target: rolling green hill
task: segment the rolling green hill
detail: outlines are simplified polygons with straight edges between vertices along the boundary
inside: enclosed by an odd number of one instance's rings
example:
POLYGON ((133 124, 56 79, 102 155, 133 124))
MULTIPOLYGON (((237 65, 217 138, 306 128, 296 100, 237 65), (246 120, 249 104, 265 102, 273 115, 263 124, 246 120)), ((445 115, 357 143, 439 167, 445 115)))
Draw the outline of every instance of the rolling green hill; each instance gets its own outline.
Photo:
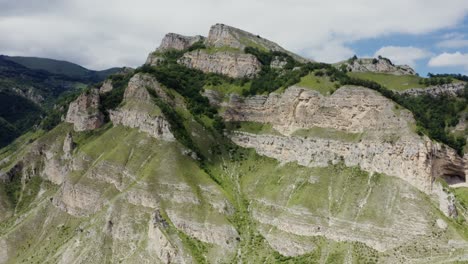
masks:
POLYGON ((69 77, 92 81, 97 82, 104 80, 108 75, 113 74, 121 70, 121 68, 112 68, 100 71, 95 71, 87 69, 79 65, 70 62, 64 61, 45 58, 30 57, 8 56, 1 56, 5 59, 12 61, 32 70, 43 70, 53 74, 64 75, 69 77))

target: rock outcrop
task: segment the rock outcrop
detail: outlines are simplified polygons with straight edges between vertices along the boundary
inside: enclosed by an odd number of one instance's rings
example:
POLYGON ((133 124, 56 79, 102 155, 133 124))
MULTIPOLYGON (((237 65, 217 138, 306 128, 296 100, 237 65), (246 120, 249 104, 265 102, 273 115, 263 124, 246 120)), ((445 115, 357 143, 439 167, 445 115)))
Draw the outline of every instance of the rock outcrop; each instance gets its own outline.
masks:
POLYGON ((99 90, 95 89, 92 89, 82 94, 74 101, 70 105, 65 120, 66 122, 74 124, 75 131, 80 131, 93 130, 98 128, 103 125, 104 117, 99 108, 100 103, 99 90))
MULTIPOLYGON (((192 51, 185 54, 178 62, 188 67, 200 70, 206 72, 223 74, 235 78, 252 78, 261 70, 261 64, 255 56, 244 53, 244 47, 260 47, 263 49, 273 51, 280 51, 288 54, 298 61, 305 62, 310 61, 286 50, 277 44, 261 37, 239 29, 222 24, 216 24, 211 27, 207 38, 200 36, 189 37, 171 33, 167 34, 164 38, 159 48, 148 56, 146 64, 154 66, 165 60, 161 53, 172 49, 177 50, 185 50, 197 42, 204 41, 206 48, 192 51)), ((282 61, 276 60, 272 63, 272 67, 281 68, 286 64, 282 61)))
POLYGON ((467 84, 463 82, 455 82, 457 83, 453 83, 441 85, 431 86, 424 88, 413 88, 409 89, 399 92, 401 94, 405 94, 415 96, 425 95, 426 94, 434 96, 439 96, 443 95, 452 96, 458 96, 463 95, 465 89, 467 84))
POLYGON ((286 50, 274 42, 240 29, 230 26, 223 24, 217 24, 213 25, 210 29, 209 34, 205 42, 207 47, 229 47, 241 50, 241 51, 246 47, 261 47, 266 50, 275 51, 279 51, 287 53, 297 60, 303 62, 309 61, 297 55, 286 50))
POLYGON ((138 128, 140 131, 148 133, 154 137, 169 141, 173 141, 174 137, 170 131, 170 126, 160 110, 151 99, 151 96, 147 89, 153 90, 160 97, 169 102, 172 98, 169 98, 155 78, 149 75, 141 74, 137 74, 130 79, 130 80, 124 94, 124 105, 116 110, 110 111, 110 118, 114 125, 121 125, 133 128, 138 128))
POLYGON ((71 133, 67 133, 67 134, 65 137, 65 138, 62 149, 64 153, 64 157, 67 159, 70 159, 72 155, 72 151, 73 151, 75 147, 75 142, 74 144, 73 139, 71 133))
POLYGON ((402 178, 424 192, 430 193, 433 180, 438 177, 465 181, 465 160, 453 150, 414 133, 410 128, 415 121, 408 111, 395 112, 394 103, 370 89, 358 87, 342 87, 329 97, 322 96, 317 92, 298 87, 290 87, 282 94, 271 94, 267 96, 255 96, 241 100, 236 96, 232 96, 224 115, 226 121, 248 121, 270 124, 283 135, 259 135, 248 133, 233 133, 232 140, 241 147, 254 148, 260 154, 274 158, 282 162, 297 162, 301 165, 313 167, 326 167, 330 162, 334 164, 342 161, 348 166, 359 166, 365 171, 382 173, 402 178), (317 127, 330 133, 339 133, 342 138, 334 139, 324 137, 313 132, 317 127), (354 137, 357 132, 360 136, 354 137))
POLYGON ((346 86, 339 89, 329 97, 321 95, 319 92, 293 85, 282 94, 272 93, 268 95, 259 95, 246 98, 233 94, 223 115, 227 121, 250 121, 271 124, 282 133, 289 134, 299 129, 305 129, 315 127, 329 128, 354 133, 361 133, 365 132, 370 135, 372 131, 380 133, 392 133, 407 134, 412 132, 406 123, 412 119, 410 111, 402 111, 397 115, 394 103, 376 92, 366 88, 350 86, 346 86))
POLYGON ((99 87, 99 92, 100 94, 104 94, 109 92, 113 90, 113 86, 112 81, 111 79, 107 79, 107 81, 106 79, 100 88, 99 87))
POLYGON ((241 78, 245 77, 250 78, 254 77, 261 69, 261 64, 254 55, 234 52, 216 52, 211 54, 203 50, 197 50, 185 54, 178 62, 179 63, 187 67, 197 69, 206 72, 217 73, 229 76, 235 78, 241 78))
POLYGON ((145 63, 149 65, 156 66, 165 59, 161 55, 161 53, 171 50, 176 50, 181 51, 186 49, 198 42, 202 42, 206 39, 202 36, 185 36, 174 33, 167 33, 161 42, 160 46, 156 50, 155 52, 150 53, 145 63))
POLYGON ((344 66, 348 72, 370 72, 383 73, 397 75, 416 75, 416 72, 410 66, 406 65, 394 65, 388 58, 378 57, 380 58, 368 59, 351 59, 347 61, 337 64, 337 68, 341 69, 344 66))
POLYGON ((173 49, 176 50, 184 50, 188 48, 197 42, 202 41, 206 40, 205 39, 204 37, 199 35, 195 36, 185 36, 173 33, 170 33, 166 34, 157 50, 158 51, 165 51, 173 49))

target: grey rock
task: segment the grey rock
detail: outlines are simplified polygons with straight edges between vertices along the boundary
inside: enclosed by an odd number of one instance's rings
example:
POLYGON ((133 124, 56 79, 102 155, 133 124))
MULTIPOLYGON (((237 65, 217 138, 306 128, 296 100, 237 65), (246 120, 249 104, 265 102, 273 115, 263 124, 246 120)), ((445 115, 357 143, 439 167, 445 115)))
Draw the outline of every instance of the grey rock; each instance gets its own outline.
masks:
POLYGON ((231 52, 218 52, 210 54, 203 50, 197 50, 184 54, 182 58, 177 62, 189 68, 192 68, 211 73, 217 73, 229 76, 235 78, 244 78, 242 77, 253 78, 261 69, 261 64, 256 57, 250 54, 231 52))
POLYGON ((112 80, 111 79, 107 79, 107 81, 106 79, 100 88, 99 91, 100 94, 104 94, 109 92, 113 90, 112 80))
POLYGON ((99 90, 95 89, 92 89, 82 94, 74 101, 70 105, 65 120, 66 122, 74 124, 74 131, 80 131, 93 130, 98 128, 102 126, 104 122, 104 118, 103 114, 99 111, 100 99, 99 94, 99 90))
POLYGON ((458 96, 462 95, 466 86, 466 83, 462 82, 456 82, 458 83, 453 83, 441 85, 432 86, 425 88, 414 88, 406 90, 405 90, 398 93, 403 94, 415 96, 425 95, 426 94, 434 96, 448 95, 449 96, 458 96))
POLYGON ((360 59, 352 60, 352 62, 346 61, 339 63, 335 65, 339 70, 344 64, 348 72, 369 72, 384 73, 396 75, 416 75, 416 72, 410 66, 406 65, 395 65, 389 60, 385 58, 378 58, 372 59, 364 58, 360 59))

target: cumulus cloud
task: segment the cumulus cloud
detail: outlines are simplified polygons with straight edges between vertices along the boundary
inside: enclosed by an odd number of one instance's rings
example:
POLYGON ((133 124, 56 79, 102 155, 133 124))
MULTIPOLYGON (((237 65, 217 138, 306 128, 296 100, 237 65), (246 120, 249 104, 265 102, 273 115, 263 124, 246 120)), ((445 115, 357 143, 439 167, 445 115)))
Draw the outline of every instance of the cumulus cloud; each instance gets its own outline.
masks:
POLYGON ((374 57, 381 56, 388 58, 393 62, 397 64, 408 65, 414 67, 417 61, 431 56, 431 53, 423 49, 410 46, 405 47, 397 46, 386 46, 381 48, 375 52, 374 57))
POLYGON ((411 34, 421 34, 453 26, 461 22, 468 11, 468 2, 464 0, 412 0, 383 0, 379 1, 363 0, 349 1, 345 0, 315 1, 297 0, 286 2, 279 0, 239 1, 215 0, 187 1, 137 0, 133 1, 119 0, 69 0, 65 1, 51 0, 38 1, 32 0, 0 0, 0 33, 3 37, 0 43, 0 52, 12 55, 31 55, 71 60, 88 67, 100 69, 107 67, 123 65, 136 66, 143 63, 147 54, 157 46, 166 32, 175 32, 187 35, 201 34, 206 35, 210 25, 220 22, 241 28, 277 42, 289 50, 323 61, 335 61, 347 58, 354 53, 348 46, 353 41, 396 33, 411 34))
POLYGON ((456 53, 447 53, 443 53, 438 55, 430 59, 428 65, 432 67, 451 67, 462 66, 466 68, 464 69, 468 68, 468 53, 454 52, 456 53))

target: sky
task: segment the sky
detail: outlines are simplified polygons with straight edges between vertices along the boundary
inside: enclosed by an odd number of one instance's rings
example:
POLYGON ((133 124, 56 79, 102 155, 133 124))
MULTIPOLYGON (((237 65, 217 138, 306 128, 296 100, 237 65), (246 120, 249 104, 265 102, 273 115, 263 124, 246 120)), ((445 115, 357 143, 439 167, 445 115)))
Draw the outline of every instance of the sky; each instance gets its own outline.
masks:
POLYGON ((164 0, 0 0, 0 54, 15 56, 36 56, 71 61, 92 69, 98 70, 119 66, 136 67, 144 63, 148 53, 155 50, 166 33, 173 32, 185 35, 207 35, 211 25, 222 23, 240 28, 276 42, 285 48, 308 58, 329 63, 340 61, 356 55, 360 57, 371 57, 381 55, 389 58, 397 64, 407 64, 413 67, 424 77, 428 72, 437 73, 457 73, 468 74, 468 0, 327 0, 255 0, 202 0, 196 1, 164 0))

